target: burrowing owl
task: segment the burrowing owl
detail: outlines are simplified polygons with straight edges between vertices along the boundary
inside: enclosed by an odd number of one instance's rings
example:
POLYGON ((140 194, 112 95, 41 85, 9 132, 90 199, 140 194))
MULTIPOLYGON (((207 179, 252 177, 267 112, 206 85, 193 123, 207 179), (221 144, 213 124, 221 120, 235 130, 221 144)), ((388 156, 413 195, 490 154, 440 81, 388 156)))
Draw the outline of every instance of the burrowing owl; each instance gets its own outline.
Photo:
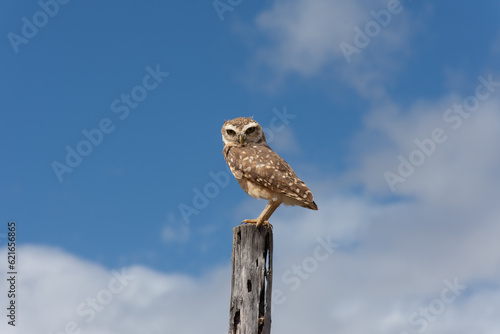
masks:
POLYGON ((297 205, 314 210, 318 209, 313 199, 313 195, 305 183, 298 178, 288 163, 284 160, 268 146, 261 126, 251 118, 240 117, 225 122, 221 131, 224 144, 223 153, 228 166, 244 191, 249 195, 258 199, 262 198, 268 200, 268 204, 257 219, 245 219, 243 223, 255 223, 258 227, 262 224, 269 225, 268 220, 281 203, 292 206, 297 205))

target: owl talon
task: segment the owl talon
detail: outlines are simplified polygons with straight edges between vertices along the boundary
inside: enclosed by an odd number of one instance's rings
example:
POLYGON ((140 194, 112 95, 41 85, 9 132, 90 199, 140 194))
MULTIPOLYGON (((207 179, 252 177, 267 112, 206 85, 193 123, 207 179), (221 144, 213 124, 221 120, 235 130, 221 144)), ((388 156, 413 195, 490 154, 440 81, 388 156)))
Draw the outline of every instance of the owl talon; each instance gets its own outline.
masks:
MULTIPOLYGON (((261 225, 267 226, 268 227, 272 229, 273 229, 273 225, 271 225, 268 221, 264 221, 261 225)), ((259 226, 258 224, 257 226, 259 226)))
POLYGON ((257 224, 257 219, 246 219, 244 220, 243 220, 241 224, 257 224))
POLYGON ((256 224, 257 227, 264 225, 270 227, 272 230, 273 228, 273 227, 267 220, 265 221, 260 221, 257 219, 246 219, 242 221, 240 225, 245 224, 256 224))
POLYGON ((257 221, 256 226, 258 227, 262 225, 269 226, 270 226, 269 222, 266 220, 264 221, 257 221))

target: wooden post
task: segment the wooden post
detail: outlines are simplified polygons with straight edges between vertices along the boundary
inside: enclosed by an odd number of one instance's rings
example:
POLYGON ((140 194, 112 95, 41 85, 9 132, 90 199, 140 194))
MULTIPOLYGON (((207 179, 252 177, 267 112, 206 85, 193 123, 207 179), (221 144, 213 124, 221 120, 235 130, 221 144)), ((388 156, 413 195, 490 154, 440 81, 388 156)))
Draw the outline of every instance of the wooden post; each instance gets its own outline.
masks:
POLYGON ((271 322, 272 265, 273 257, 273 239, 272 228, 263 225, 259 226, 248 224, 236 226, 233 230, 232 269, 230 311, 229 334, 270 334, 271 322))

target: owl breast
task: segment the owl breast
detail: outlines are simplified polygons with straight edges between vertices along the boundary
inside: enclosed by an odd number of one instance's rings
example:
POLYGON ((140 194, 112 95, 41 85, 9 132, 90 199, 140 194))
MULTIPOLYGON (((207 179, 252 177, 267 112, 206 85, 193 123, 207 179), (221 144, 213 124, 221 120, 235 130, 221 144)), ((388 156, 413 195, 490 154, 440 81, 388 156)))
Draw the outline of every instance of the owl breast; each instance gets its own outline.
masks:
POLYGON ((241 188, 249 195, 254 198, 259 199, 274 200, 275 202, 278 198, 278 197, 276 193, 260 185, 245 178, 237 179, 237 180, 241 188))
POLYGON ((293 198, 291 198, 282 193, 278 193, 271 190, 254 182, 250 181, 246 179, 237 179, 240 186, 247 194, 254 198, 259 199, 263 199, 275 201, 279 201, 285 205, 295 206, 296 205, 301 206, 305 206, 303 203, 293 198))

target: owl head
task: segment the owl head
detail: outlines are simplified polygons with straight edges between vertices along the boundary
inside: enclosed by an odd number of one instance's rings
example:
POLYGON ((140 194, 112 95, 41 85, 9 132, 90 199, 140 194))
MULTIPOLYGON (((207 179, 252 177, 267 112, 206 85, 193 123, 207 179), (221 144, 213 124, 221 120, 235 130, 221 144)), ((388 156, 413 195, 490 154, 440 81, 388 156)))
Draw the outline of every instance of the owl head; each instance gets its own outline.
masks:
POLYGON ((251 118, 239 117, 225 122, 221 130, 222 136, 223 141, 225 145, 240 146, 244 146, 250 144, 259 144, 267 146, 267 144, 264 133, 262 128, 256 121, 251 118))

